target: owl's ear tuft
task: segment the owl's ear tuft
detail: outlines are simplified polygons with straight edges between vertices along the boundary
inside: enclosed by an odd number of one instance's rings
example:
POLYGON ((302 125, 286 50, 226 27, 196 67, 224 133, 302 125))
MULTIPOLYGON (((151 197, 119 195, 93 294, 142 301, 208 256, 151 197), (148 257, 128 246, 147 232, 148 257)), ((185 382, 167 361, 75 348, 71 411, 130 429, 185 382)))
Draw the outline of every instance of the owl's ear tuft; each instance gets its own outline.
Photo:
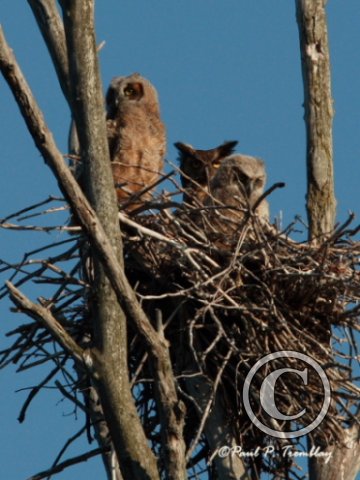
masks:
POLYGON ((191 145, 180 142, 178 142, 174 143, 174 145, 179 151, 181 154, 190 156, 194 156, 196 152, 195 151, 193 147, 191 145))
POLYGON ((216 149, 217 151, 216 160, 219 160, 224 158, 232 154, 233 153, 235 148, 238 143, 238 141, 229 141, 225 142, 216 149))

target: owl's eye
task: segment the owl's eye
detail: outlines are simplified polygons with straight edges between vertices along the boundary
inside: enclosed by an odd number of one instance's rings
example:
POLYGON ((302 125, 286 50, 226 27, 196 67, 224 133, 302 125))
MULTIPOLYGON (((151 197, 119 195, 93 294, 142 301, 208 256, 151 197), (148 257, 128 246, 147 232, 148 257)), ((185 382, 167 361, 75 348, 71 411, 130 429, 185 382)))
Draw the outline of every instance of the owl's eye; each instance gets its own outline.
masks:
POLYGON ((216 161, 212 162, 212 166, 216 169, 217 169, 219 168, 221 163, 220 162, 219 160, 214 160, 216 161))
POLYGON ((255 187, 258 188, 263 187, 264 183, 264 180, 261 178, 257 178, 255 181, 255 187))
POLYGON ((139 100, 143 97, 144 93, 143 86, 140 82, 131 82, 126 85, 123 91, 124 96, 131 100, 139 100))
POLYGON ((124 95, 130 97, 134 96, 136 93, 135 89, 130 85, 128 85, 124 90, 124 95))
POLYGON ((193 168, 197 170, 201 168, 202 166, 202 162, 198 160, 194 160, 192 163, 193 168))
POLYGON ((249 181, 249 177, 244 173, 240 171, 237 169, 236 168, 234 172, 237 180, 238 181, 244 185, 247 185, 249 181))

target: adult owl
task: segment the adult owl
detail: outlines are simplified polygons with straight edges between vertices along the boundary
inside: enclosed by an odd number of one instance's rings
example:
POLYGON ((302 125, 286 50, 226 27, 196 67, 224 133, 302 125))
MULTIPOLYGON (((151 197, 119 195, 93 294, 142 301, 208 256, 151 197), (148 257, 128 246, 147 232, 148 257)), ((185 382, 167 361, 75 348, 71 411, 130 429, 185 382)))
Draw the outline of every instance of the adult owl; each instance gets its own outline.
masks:
MULTIPOLYGON (((266 181, 266 174, 264 162, 261 159, 245 155, 235 154, 223 160, 216 174, 210 184, 210 194, 205 203, 208 206, 219 206, 218 213, 220 217, 224 217, 231 220, 238 221, 242 219, 246 210, 255 206, 257 201, 263 193, 266 181)), ((260 219, 269 221, 269 204, 264 198, 256 208, 256 213, 260 219)))
POLYGON ((201 205, 203 204, 208 195, 209 185, 221 164, 224 158, 232 154, 238 141, 229 141, 209 150, 196 150, 190 145, 179 142, 174 144, 179 151, 179 162, 181 174, 181 182, 184 189, 184 197, 183 199, 185 203, 201 205))
POLYGON ((123 204, 133 197, 133 201, 126 209, 131 210, 150 198, 152 187, 160 177, 163 166, 163 162, 166 149, 166 131, 160 116, 159 102, 157 92, 153 85, 138 73, 132 75, 113 78, 106 94, 107 116, 107 129, 111 162, 115 186, 119 203, 123 204), (145 190, 143 194, 139 193, 145 190))

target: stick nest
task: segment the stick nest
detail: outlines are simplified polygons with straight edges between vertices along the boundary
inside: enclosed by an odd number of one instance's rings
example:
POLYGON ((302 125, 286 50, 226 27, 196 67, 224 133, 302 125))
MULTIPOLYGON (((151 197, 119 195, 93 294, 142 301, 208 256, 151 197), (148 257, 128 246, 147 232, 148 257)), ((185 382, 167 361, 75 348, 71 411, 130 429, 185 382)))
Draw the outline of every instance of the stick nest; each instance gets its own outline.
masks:
MULTIPOLYGON (((265 355, 283 351, 298 352, 311 357, 324 370, 332 393, 328 412, 321 424, 310 435, 311 443, 322 448, 341 441, 344 428, 351 424, 358 407, 359 388, 354 385, 353 362, 359 360, 353 333, 358 330, 360 285, 359 258, 359 244, 352 239, 359 229, 349 229, 352 217, 326 240, 320 243, 295 243, 288 235, 261 221, 248 211, 236 222, 219 209, 219 221, 208 211, 189 207, 173 214, 165 209, 156 215, 136 217, 139 228, 127 221, 125 244, 127 272, 149 316, 155 320, 160 309, 166 337, 169 341, 174 366, 189 414, 187 422, 192 430, 201 422, 193 410, 199 410, 198 400, 189 394, 189 378, 207 378, 213 389, 209 403, 219 402, 226 413, 226 419, 243 450, 250 452, 274 442, 278 452, 291 442, 295 448, 298 440, 271 439, 251 423, 244 408, 243 387, 250 368, 265 355)), ((250 387, 250 405, 258 420, 274 431, 295 431, 309 426, 318 416, 324 401, 325 388, 319 376, 306 361, 289 357, 273 359, 257 370, 250 387), (305 409, 305 414, 291 424, 271 418, 263 408, 259 393, 265 379, 274 370, 290 367, 298 371, 308 370, 306 385, 296 372, 280 376, 276 382, 275 403, 279 411, 286 415, 296 415, 305 409)), ((254 473, 265 470, 276 475, 291 469, 291 460, 273 456, 269 462, 264 458, 250 462, 254 473)), ((141 347, 135 338, 131 352, 136 366, 140 364, 141 347)))
MULTIPOLYGON (((328 413, 320 425, 309 434, 311 442, 322 447, 340 442, 343 437, 343 429, 352 425, 359 406, 359 391, 354 374, 354 367, 359 358, 355 340, 359 326, 360 273, 359 262, 360 244, 353 239, 359 228, 350 228, 352 217, 321 243, 297 243, 290 238, 289 232, 280 232, 274 227, 262 222, 250 212, 245 212, 237 222, 227 217, 221 209, 206 210, 183 206, 172 212, 164 202, 146 213, 127 215, 120 213, 123 236, 126 273, 144 309, 157 329, 162 329, 168 342, 180 398, 186 407, 185 440, 189 450, 189 463, 194 479, 202 468, 212 478, 212 460, 215 454, 206 439, 206 419, 217 404, 225 415, 224 427, 246 452, 272 444, 278 453, 286 444, 302 449, 298 439, 272 438, 252 424, 244 407, 243 387, 250 369, 265 355, 282 351, 298 352, 309 356, 319 364, 328 378, 332 393, 328 413), (196 384, 208 388, 204 401, 193 392, 196 384)), ((73 338, 85 346, 91 346, 92 331, 89 302, 94 287, 84 273, 85 239, 81 236, 62 240, 27 254, 18 266, 2 262, 2 271, 12 271, 11 281, 18 286, 30 282, 51 286, 53 293, 38 300, 48 307, 73 338), (39 252, 46 257, 39 260, 39 252)), ((324 398, 324 387, 319 376, 300 358, 276 358, 257 370, 251 382, 249 403, 258 420, 269 428, 279 431, 295 431, 306 427, 318 417, 324 398), (271 418, 263 407, 259 393, 265 378, 276 369, 289 367, 298 371, 309 370, 306 382, 295 372, 282 375, 276 381, 275 400, 277 409, 285 415, 296 415, 304 410, 304 414, 291 423, 271 418)), ((0 368, 14 361, 23 370, 44 364, 52 365, 45 379, 31 391, 19 417, 24 420, 26 410, 38 391, 56 377, 55 386, 77 407, 82 404, 78 393, 87 384, 84 376, 74 375, 66 353, 54 345, 52 337, 40 323, 29 322, 8 333, 16 339, 9 348, 1 352, 0 368)), ((145 344, 129 320, 129 369, 137 404, 146 432, 156 452, 160 449, 159 419, 154 396, 152 367, 145 344)), ((256 479, 265 470, 278 478, 299 478, 291 458, 279 454, 274 456, 244 459, 256 479)), ((3 228, 50 231, 59 227, 20 226, 8 223, 15 215, 2 221, 3 228)), ((17 214, 18 221, 37 216, 30 211, 47 203, 43 202, 17 214)), ((45 213, 59 210, 51 207, 45 213)), ((51 198, 49 204, 59 200, 51 198)), ((88 428, 88 438, 93 437, 88 428)))

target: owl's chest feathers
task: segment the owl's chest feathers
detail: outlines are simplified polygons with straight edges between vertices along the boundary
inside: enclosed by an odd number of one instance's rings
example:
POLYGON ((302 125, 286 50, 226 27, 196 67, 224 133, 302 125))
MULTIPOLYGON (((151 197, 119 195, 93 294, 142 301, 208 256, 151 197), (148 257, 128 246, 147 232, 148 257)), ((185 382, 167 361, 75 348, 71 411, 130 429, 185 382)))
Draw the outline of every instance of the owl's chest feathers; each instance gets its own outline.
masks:
POLYGON ((230 184, 225 184, 226 188, 222 185, 214 185, 210 193, 221 203, 225 205, 238 206, 236 205, 242 206, 246 206, 247 202, 243 194, 241 189, 238 185, 230 184))
POLYGON ((131 112, 127 111, 119 112, 119 116, 113 120, 108 120, 108 134, 111 157, 117 156, 125 151, 136 151, 140 153, 144 156, 147 156, 147 153, 152 154, 156 153, 162 155, 165 153, 165 130, 164 126, 159 118, 151 112, 147 112, 141 109, 132 109, 131 112))

